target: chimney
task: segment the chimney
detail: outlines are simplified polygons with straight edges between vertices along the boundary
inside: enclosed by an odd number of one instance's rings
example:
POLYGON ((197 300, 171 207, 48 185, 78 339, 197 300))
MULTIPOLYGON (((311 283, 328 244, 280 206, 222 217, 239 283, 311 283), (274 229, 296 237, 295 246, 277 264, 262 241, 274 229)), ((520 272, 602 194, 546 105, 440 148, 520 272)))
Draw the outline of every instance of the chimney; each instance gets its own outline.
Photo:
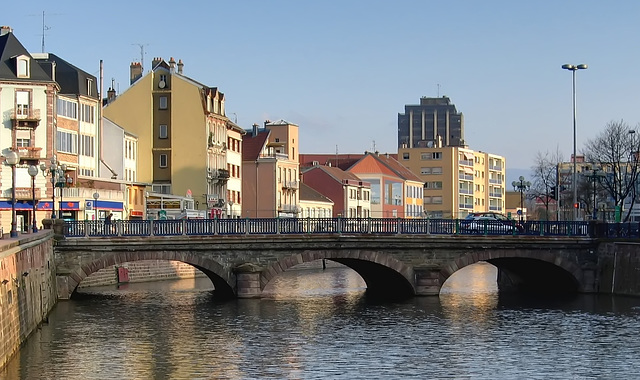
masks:
POLYGON ((267 124, 271 123, 271 121, 267 119, 267 120, 264 121, 264 125, 266 129, 267 124))
POLYGON ((11 27, 9 26, 1 26, 0 29, 0 36, 2 36, 13 32, 11 27))
POLYGON ((183 72, 184 63, 183 62, 180 58, 177 64, 177 70, 178 74, 182 74, 183 72))
POLYGON ((130 66, 130 84, 132 84, 142 77, 142 72, 143 70, 140 62, 132 62, 130 66))
POLYGON ((154 69, 162 60, 162 58, 160 57, 154 57, 151 64, 151 68, 154 69))
POLYGON ((169 61, 170 71, 173 74, 175 72, 175 68, 176 62, 172 56, 169 61))
POLYGON ((258 132, 259 125, 256 123, 255 122, 252 126, 252 135, 253 137, 257 136, 258 132))
POLYGON ((112 87, 110 87, 107 92, 107 103, 109 103, 113 101, 116 97, 116 92, 114 88, 112 87))

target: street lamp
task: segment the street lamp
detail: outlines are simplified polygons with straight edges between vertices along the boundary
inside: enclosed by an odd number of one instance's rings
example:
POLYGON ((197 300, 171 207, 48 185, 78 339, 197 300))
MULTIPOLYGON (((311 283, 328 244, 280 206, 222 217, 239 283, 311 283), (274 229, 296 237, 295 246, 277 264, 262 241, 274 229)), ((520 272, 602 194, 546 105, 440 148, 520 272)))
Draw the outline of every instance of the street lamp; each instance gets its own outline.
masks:
POLYGON ((65 177, 64 173, 66 170, 66 165, 64 164, 62 165, 61 166, 61 171, 59 171, 59 176, 57 180, 56 186, 60 186, 60 198, 59 215, 59 219, 63 219, 63 191, 65 187, 66 187, 68 183, 70 185, 73 181, 71 177, 65 177))
POLYGON ((15 209, 16 197, 15 190, 16 184, 15 176, 16 178, 15 167, 19 163, 20 159, 18 152, 12 150, 7 153, 5 157, 7 164, 11 166, 12 178, 12 184, 11 213, 11 226, 10 237, 14 238, 18 236, 16 226, 16 214, 15 209))
POLYGON ((576 92, 575 88, 576 76, 576 71, 582 69, 586 69, 589 67, 585 64, 580 64, 576 65, 568 64, 564 64, 561 68, 572 71, 572 86, 573 108, 573 173, 572 180, 573 194, 574 216, 574 220, 577 220, 578 210, 575 206, 577 203, 577 180, 576 151, 576 142, 577 138, 576 131, 576 92))
MULTIPOLYGON (((42 172, 44 177, 46 178, 48 174, 51 175, 52 193, 52 211, 51 218, 54 219, 56 218, 55 205, 55 189, 61 181, 64 181, 64 171, 66 171, 66 165, 64 164, 60 165, 57 161, 55 154, 50 161, 50 165, 48 168, 45 163, 40 163, 40 168, 42 172)), ((62 216, 61 209, 60 211, 60 219, 62 216)), ((62 199, 62 189, 61 191, 61 201, 62 199)))
POLYGON ((97 220, 97 217, 98 213, 96 208, 98 197, 99 199, 99 194, 98 192, 94 192, 93 195, 93 200, 94 198, 93 205, 93 209, 94 213, 93 220, 97 220))
POLYGON ((597 192, 596 186, 597 182, 604 174, 601 169, 595 167, 591 170, 591 174, 587 175, 587 176, 593 183, 593 201, 592 220, 596 220, 597 218, 597 203, 596 194, 597 196, 596 190, 597 192))
POLYGON ((32 189, 33 215, 33 219, 32 232, 38 232, 37 226, 36 209, 35 185, 35 177, 37 176, 38 172, 38 167, 34 165, 30 165, 28 169, 28 173, 31 177, 32 183, 32 189))
POLYGON ((531 186, 531 184, 529 181, 525 181, 525 178, 522 176, 520 176, 518 181, 513 181, 512 184, 513 188, 514 186, 514 191, 519 191, 520 193, 520 223, 524 222, 523 221, 524 199, 524 192, 528 190, 531 186))

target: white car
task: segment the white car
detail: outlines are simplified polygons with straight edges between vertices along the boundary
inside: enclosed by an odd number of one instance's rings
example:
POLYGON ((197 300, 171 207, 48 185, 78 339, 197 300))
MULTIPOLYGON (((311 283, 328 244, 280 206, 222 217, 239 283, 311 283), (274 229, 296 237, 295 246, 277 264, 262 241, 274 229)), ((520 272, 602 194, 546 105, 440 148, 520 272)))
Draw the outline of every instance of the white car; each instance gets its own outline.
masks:
POLYGON ((514 229, 518 232, 523 232, 524 230, 523 226, 516 221, 508 218, 502 214, 494 212, 477 212, 471 213, 464 219, 460 223, 461 232, 472 233, 483 233, 488 232, 494 234, 505 233, 503 234, 513 233, 514 229))

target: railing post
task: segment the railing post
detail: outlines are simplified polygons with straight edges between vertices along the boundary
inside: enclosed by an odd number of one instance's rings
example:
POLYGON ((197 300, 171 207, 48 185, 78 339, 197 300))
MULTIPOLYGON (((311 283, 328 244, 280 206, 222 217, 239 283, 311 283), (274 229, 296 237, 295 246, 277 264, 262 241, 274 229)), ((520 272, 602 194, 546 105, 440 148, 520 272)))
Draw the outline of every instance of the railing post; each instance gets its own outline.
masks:
POLYGON ((430 235, 430 231, 431 221, 430 219, 426 219, 426 234, 429 235, 430 235))
POLYGON ((87 237, 89 236, 89 232, 88 221, 86 218, 84 221, 84 236, 87 237))
POLYGON ((340 215, 337 218, 337 231, 339 234, 342 233, 342 219, 340 215))
POLYGON ((396 222, 396 230, 397 228, 396 234, 398 235, 402 233, 402 228, 401 224, 403 220, 406 220, 404 219, 399 218, 401 217, 397 217, 396 222))
POLYGON ((122 220, 116 220, 115 223, 116 230, 116 234, 119 238, 120 237, 122 236, 123 222, 122 220))
POLYGON ((276 234, 280 234, 280 219, 279 214, 276 218, 276 234))
POLYGON ((455 232, 453 233, 458 234, 460 233, 460 220, 456 218, 455 221, 455 232))
POLYGON ((249 218, 248 216, 245 220, 245 234, 248 235, 249 235, 249 218))
POLYGON ((220 223, 218 218, 215 218, 213 222, 213 231, 214 235, 218 235, 219 233, 219 227, 220 223))
POLYGON ((187 219, 182 219, 182 235, 187 235, 187 219))
POLYGON ((149 236, 154 236, 154 220, 150 219, 149 222, 149 236))
POLYGON ((545 223, 543 221, 539 221, 539 224, 540 236, 544 236, 544 231, 545 223))

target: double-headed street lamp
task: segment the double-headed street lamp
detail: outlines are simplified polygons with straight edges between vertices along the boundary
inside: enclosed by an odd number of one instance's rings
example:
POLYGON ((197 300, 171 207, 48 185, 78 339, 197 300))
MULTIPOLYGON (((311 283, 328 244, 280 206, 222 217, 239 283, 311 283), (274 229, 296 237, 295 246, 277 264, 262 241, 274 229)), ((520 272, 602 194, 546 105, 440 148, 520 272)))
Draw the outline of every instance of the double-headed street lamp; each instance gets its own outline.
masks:
POLYGON ((577 177, 576 154, 576 142, 577 138, 576 131, 576 85, 575 87, 576 79, 576 71, 582 69, 586 69, 589 67, 585 64, 580 64, 576 65, 570 64, 564 64, 561 68, 572 71, 572 83, 573 111, 573 173, 572 180, 573 194, 574 216, 574 220, 577 220, 578 214, 578 210, 575 206, 577 203, 577 177))
POLYGON ((33 213, 32 217, 33 217, 32 221, 33 223, 32 228, 32 232, 35 232, 34 233, 38 231, 37 226, 36 209, 35 182, 35 178, 39 172, 38 167, 34 165, 30 165, 28 169, 28 173, 31 177, 32 183, 32 191, 33 213))
MULTIPOLYGON (((56 218, 55 205, 55 188, 59 186, 60 183, 65 183, 64 173, 66 170, 66 165, 64 164, 60 165, 57 161, 55 154, 50 161, 50 165, 48 168, 45 163, 40 163, 40 168, 45 178, 49 175, 51 176, 52 192, 52 211, 51 218, 54 219, 56 218)), ((60 218, 62 218, 62 211, 60 206, 60 218)), ((62 198, 62 187, 61 189, 61 200, 62 198)))
POLYGON ((524 192, 528 190, 531 186, 531 184, 529 181, 525 181, 525 178, 522 176, 520 176, 518 181, 513 181, 512 183, 512 187, 513 185, 515 191, 519 191, 520 193, 520 223, 524 222, 523 221, 524 207, 524 192))
POLYGON ((14 238, 18 236, 16 225, 16 210, 15 212, 16 194, 15 190, 16 184, 16 165, 19 163, 20 159, 18 152, 11 150, 5 156, 6 163, 11 166, 12 179, 11 204, 11 224, 10 237, 14 238))

